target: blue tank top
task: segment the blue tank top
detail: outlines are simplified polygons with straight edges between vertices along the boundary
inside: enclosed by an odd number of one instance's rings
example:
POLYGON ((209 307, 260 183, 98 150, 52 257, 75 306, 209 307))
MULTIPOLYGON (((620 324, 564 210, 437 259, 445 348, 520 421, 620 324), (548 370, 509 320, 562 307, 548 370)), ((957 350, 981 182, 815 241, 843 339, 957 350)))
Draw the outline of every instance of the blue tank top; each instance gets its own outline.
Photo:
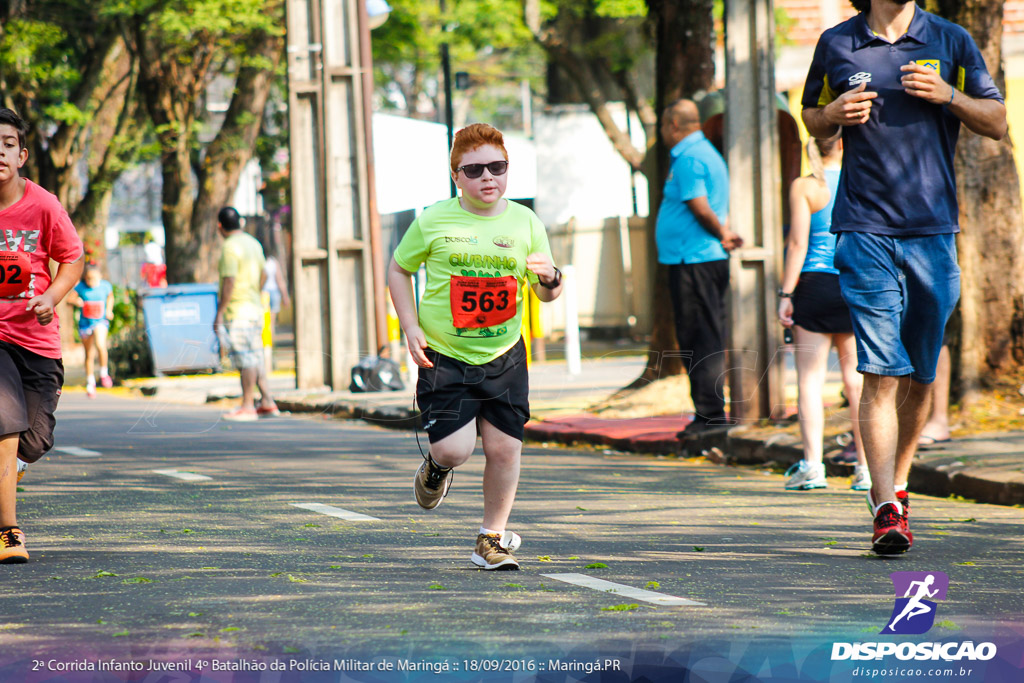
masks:
POLYGON ((838 270, 833 265, 836 238, 835 234, 830 233, 833 206, 835 201, 840 174, 840 170, 826 169, 825 174, 826 184, 830 193, 830 199, 826 206, 812 215, 810 221, 810 229, 807 252, 801 272, 818 272, 838 274, 838 270))

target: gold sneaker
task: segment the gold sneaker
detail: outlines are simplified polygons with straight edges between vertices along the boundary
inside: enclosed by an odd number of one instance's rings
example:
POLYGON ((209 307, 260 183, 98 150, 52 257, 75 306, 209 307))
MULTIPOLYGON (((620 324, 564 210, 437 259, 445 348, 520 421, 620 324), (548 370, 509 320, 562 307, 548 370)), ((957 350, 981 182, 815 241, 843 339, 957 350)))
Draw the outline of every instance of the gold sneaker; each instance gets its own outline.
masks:
POLYGON ((416 500, 420 507, 430 510, 436 508, 447 494, 453 478, 453 468, 442 468, 436 465, 428 455, 418 469, 414 479, 414 491, 416 500))
POLYGON ((519 570, 520 566, 511 551, 518 547, 521 540, 518 535, 506 530, 503 535, 493 534, 479 534, 477 540, 476 547, 471 559, 474 564, 486 570, 519 570))
POLYGON ((25 545, 25 536, 19 527, 13 526, 0 529, 0 564, 26 563, 29 558, 25 545))

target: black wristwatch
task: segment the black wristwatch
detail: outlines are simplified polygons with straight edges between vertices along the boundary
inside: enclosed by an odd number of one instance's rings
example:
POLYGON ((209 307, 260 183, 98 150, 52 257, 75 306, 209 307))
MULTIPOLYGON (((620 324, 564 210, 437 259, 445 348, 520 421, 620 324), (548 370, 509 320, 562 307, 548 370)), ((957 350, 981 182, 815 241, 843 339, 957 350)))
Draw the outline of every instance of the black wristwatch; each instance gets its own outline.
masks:
POLYGON ((787 292, 780 288, 779 288, 777 292, 777 296, 780 298, 792 298, 793 294, 792 292, 787 292))
POLYGON ((553 279, 550 283, 542 281, 539 277, 538 280, 540 285, 548 289, 554 289, 558 287, 561 283, 562 273, 556 266, 555 270, 555 274, 553 279))

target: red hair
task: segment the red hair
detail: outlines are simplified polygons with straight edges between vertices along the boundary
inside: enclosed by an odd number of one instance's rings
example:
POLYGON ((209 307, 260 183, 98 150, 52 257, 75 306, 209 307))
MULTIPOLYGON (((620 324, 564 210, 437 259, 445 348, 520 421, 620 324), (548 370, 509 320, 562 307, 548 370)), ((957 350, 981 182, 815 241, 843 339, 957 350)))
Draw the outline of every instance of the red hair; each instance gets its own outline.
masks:
POLYGON ((480 123, 475 123, 461 129, 455 134, 450 157, 451 171, 455 173, 464 154, 486 145, 492 145, 500 149, 506 161, 508 160, 508 154, 504 145, 502 133, 491 125, 480 123))

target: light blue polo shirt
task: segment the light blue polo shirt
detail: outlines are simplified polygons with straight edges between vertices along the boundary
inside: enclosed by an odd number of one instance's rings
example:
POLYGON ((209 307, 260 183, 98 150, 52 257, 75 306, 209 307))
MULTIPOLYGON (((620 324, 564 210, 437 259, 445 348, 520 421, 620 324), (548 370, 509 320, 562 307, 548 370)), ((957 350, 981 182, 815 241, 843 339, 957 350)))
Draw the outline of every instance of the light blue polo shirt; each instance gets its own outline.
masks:
POLYGON ((728 255, 718 238, 707 231, 699 222, 685 202, 703 196, 707 197, 709 205, 722 223, 727 219, 729 207, 729 182, 727 168, 721 155, 701 132, 697 131, 688 136, 674 146, 670 152, 671 165, 656 223, 656 240, 659 263, 668 265, 701 263, 728 259, 728 255))
POLYGON ((963 28, 917 7, 907 32, 892 44, 872 32, 863 13, 825 31, 819 39, 803 93, 803 107, 821 108, 863 82, 867 90, 877 92, 867 123, 841 128, 844 147, 843 169, 832 215, 832 232, 853 231, 895 236, 918 236, 959 232, 954 153, 962 121, 944 107, 907 94, 901 83, 901 66, 913 62, 937 70, 942 79, 970 97, 1003 100, 971 35, 963 28))

